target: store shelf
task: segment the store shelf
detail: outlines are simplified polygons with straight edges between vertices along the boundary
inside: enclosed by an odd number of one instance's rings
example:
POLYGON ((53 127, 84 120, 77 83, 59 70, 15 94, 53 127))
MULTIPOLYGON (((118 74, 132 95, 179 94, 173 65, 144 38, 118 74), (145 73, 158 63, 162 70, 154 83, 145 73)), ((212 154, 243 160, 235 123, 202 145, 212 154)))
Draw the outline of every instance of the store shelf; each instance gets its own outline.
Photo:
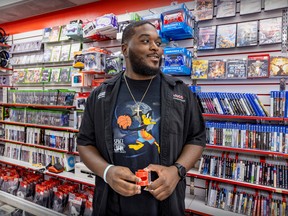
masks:
POLYGON ((75 182, 81 183, 81 184, 83 183, 87 185, 95 187, 93 186, 95 186, 95 182, 91 177, 91 180, 84 179, 79 177, 75 176, 75 174, 70 172, 63 172, 58 174, 47 171, 46 170, 45 174, 56 177, 68 180, 75 182))
MULTIPOLYGON (((69 180, 83 184, 85 184, 91 186, 95 186, 95 183, 93 179, 89 180, 85 179, 75 176, 75 174, 70 172, 63 172, 58 174, 50 172, 46 170, 46 171, 42 172, 45 174, 59 178, 67 180, 69 180)), ((17 160, 2 156, 0 156, 0 163, 2 163, 10 165, 24 168, 33 170, 38 171, 43 167, 38 168, 34 166, 27 162, 17 160)))
POLYGON ((11 46, 7 44, 1 43, 0 42, 0 47, 10 48, 11 46))
POLYGON ((288 154, 284 153, 268 151, 261 150, 257 149, 239 148, 229 147, 216 145, 206 144, 206 149, 210 149, 222 151, 231 151, 241 153, 247 153, 261 155, 269 156, 273 157, 274 156, 286 158, 288 157, 288 154))
POLYGON ((10 54, 15 55, 22 54, 33 53, 38 52, 42 52, 42 54, 44 50, 40 47, 39 49, 29 50, 20 51, 14 52, 10 52, 10 54))
POLYGON ((211 215, 218 216, 239 216, 243 214, 240 214, 228 211, 223 211, 225 210, 215 208, 205 205, 205 201, 196 196, 195 197, 193 196, 192 200, 189 206, 187 206, 185 211, 188 213, 192 213, 196 215, 209 216, 213 216, 211 215))
POLYGON ((250 183, 244 182, 228 179, 221 178, 207 175, 200 174, 198 171, 194 170, 191 170, 187 172, 187 176, 189 177, 193 177, 201 179, 213 180, 214 181, 221 182, 233 185, 235 185, 252 188, 260 190, 263 190, 271 192, 279 193, 284 194, 288 194, 288 190, 286 189, 277 188, 261 185, 254 184, 250 183))
POLYGON ((33 144, 22 142, 0 138, 0 141, 4 142, 9 143, 20 145, 28 146, 30 147, 34 147, 36 148, 48 150, 57 152, 71 154, 75 155, 79 155, 79 153, 77 152, 70 152, 66 150, 50 147, 42 145, 37 144, 33 144))
POLYGON ((0 163, 4 163, 9 165, 16 166, 24 168, 33 170, 37 171, 41 169, 43 167, 38 168, 27 162, 21 161, 6 157, 2 156, 0 156, 0 163))
POLYGON ((48 66, 46 67, 54 66, 52 67, 56 66, 54 67, 60 66, 58 67, 66 66, 70 66, 71 68, 73 61, 74 60, 68 60, 70 61, 56 62, 40 62, 20 64, 14 64, 11 66, 16 67, 31 66, 39 66, 43 67, 48 66))
POLYGON ((35 108, 52 109, 74 109, 77 107, 75 106, 67 106, 53 105, 49 105, 33 104, 22 104, 6 103, 0 103, 0 106, 13 107, 24 107, 35 108))
MULTIPOLYGON (((237 119, 242 120, 240 119, 247 120, 253 120, 270 121, 284 121, 284 118, 282 117, 271 117, 255 116, 247 116, 231 115, 215 114, 213 114, 203 113, 203 117, 208 118, 226 119, 237 119)), ((287 119, 288 121, 288 118, 287 119)))
POLYGON ((65 215, 58 212, 57 212, 32 202, 16 196, 2 191, 0 191, 0 201, 1 201, 10 205, 17 208, 24 210, 24 211, 32 214, 38 216, 61 216, 65 215))
POLYGON ((0 72, 2 70, 6 70, 7 71, 8 70, 12 71, 14 69, 12 68, 0 67, 0 72))
POLYGON ((101 71, 89 70, 82 70, 81 73, 86 74, 103 74, 104 76, 105 72, 101 71))
POLYGON ((42 125, 26 123, 17 122, 13 122, 2 120, 0 120, 0 123, 5 124, 11 125, 15 125, 29 127, 34 127, 46 129, 50 129, 60 131, 74 132, 75 133, 79 132, 79 130, 77 129, 72 128, 68 127, 61 127, 46 125, 42 125))

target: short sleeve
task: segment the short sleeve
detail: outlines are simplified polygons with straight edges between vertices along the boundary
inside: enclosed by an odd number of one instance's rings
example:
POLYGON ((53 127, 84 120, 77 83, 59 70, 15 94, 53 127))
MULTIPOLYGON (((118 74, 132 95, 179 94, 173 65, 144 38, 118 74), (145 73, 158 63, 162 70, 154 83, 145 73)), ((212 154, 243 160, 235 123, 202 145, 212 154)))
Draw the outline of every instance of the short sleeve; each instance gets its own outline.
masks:
POLYGON ((188 105, 188 109, 186 111, 186 116, 188 116, 189 120, 188 127, 188 131, 187 138, 185 143, 188 144, 199 145, 205 147, 206 143, 206 132, 205 123, 199 104, 196 95, 189 90, 189 95, 190 101, 188 105))

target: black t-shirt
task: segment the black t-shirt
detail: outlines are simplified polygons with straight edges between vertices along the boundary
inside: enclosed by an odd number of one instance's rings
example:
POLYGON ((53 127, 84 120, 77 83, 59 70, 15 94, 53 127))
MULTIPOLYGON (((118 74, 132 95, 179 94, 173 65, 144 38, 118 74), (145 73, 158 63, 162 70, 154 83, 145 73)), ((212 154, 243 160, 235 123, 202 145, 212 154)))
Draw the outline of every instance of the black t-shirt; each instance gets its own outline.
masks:
MULTIPOLYGON (((134 173, 139 169, 143 169, 150 164, 159 164, 159 158, 160 144, 159 140, 160 134, 160 76, 158 75, 153 79, 149 88, 142 102, 140 102, 149 84, 150 80, 132 80, 126 77, 128 84, 137 103, 135 103, 131 95, 123 78, 118 96, 117 102, 115 107, 113 119, 113 129, 114 151, 113 155, 114 159, 114 164, 127 167, 134 173), (139 116, 137 112, 138 102, 140 107, 139 116)), ((121 215, 157 215, 158 211, 158 202, 149 192, 142 190, 140 195, 136 195, 131 197, 125 197, 119 196, 118 202, 119 202, 121 215)), ((155 178, 152 174, 152 180, 155 178)))

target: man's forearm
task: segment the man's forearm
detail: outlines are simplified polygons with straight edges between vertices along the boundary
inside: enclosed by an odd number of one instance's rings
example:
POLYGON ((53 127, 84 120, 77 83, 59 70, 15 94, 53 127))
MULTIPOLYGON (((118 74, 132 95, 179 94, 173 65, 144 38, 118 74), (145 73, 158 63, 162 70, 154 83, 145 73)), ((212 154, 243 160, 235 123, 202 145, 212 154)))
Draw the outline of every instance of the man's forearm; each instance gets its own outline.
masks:
POLYGON ((93 146, 82 146, 78 145, 77 147, 81 158, 84 163, 92 172, 101 177, 103 177, 103 175, 104 171, 108 164, 106 160, 104 160, 97 149, 93 146))
POLYGON ((186 144, 183 149, 181 154, 177 160, 177 163, 179 163, 185 167, 187 171, 191 169, 200 157, 201 156, 204 149, 202 146, 195 145, 191 144, 186 144))

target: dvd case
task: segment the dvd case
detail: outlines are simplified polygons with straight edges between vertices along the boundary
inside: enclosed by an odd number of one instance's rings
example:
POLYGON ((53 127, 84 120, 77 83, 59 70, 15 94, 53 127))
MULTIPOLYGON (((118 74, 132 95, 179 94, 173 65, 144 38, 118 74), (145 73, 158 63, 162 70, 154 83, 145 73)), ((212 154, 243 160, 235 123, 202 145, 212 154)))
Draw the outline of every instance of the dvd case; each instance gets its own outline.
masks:
POLYGON ((238 23, 237 26, 237 47, 251 46, 255 46, 257 45, 258 37, 258 21, 251 21, 253 22, 248 22, 238 23))
POLYGON ((30 68, 26 69, 25 83, 33 83, 34 81, 34 68, 30 68))
POLYGON ((228 17, 235 16, 236 12, 236 0, 218 0, 217 3, 217 13, 216 18, 223 18, 228 17))
POLYGON ((260 78, 269 77, 269 62, 270 58, 269 54, 263 54, 261 55, 248 55, 247 75, 247 78, 260 78))
POLYGON ((75 44, 71 44, 71 47, 69 56, 69 60, 74 60, 74 52, 80 51, 81 49, 81 43, 73 43, 75 44))
POLYGON ((61 49, 62 46, 53 46, 52 50, 51 57, 50 61, 53 62, 59 62, 60 59, 61 49))
POLYGON ((262 1, 260 0, 241 0, 240 3, 240 15, 242 15, 254 13, 261 12, 261 5, 262 1))
POLYGON ((247 69, 246 71, 247 66, 247 62, 246 60, 236 59, 228 59, 226 65, 226 78, 238 78, 236 79, 243 78, 247 78, 247 69))
POLYGON ((284 56, 271 56, 270 61, 270 76, 273 77, 284 76, 288 76, 288 58, 284 56))
POLYGON ((199 31, 198 44, 198 50, 207 50, 214 49, 215 47, 216 28, 216 26, 211 26, 209 27, 200 27, 198 33, 199 31))
POLYGON ((194 79, 207 79, 208 69, 208 60, 193 60, 193 67, 192 74, 191 78, 194 79))
POLYGON ((49 38, 49 42, 55 42, 59 40, 60 33, 61 27, 62 26, 56 26, 52 27, 51 33, 49 38))
POLYGON ((59 82, 60 72, 61 72, 61 68, 52 68, 50 82, 59 82))
POLYGON ((50 41, 50 37, 52 30, 52 29, 50 26, 49 28, 45 28, 43 29, 43 33, 42 42, 49 42, 50 41))
POLYGON ((226 62, 223 60, 209 60, 208 65, 208 78, 213 79, 221 79, 225 78, 226 66, 226 62))
POLYGON ((214 9, 213 0, 196 0, 196 5, 194 13, 195 16, 197 21, 200 21, 213 19, 213 11, 214 9))
POLYGON ((236 24, 229 24, 227 25, 221 25, 217 26, 217 33, 216 48, 231 48, 235 47, 236 37, 236 24))
POLYGON ((59 78, 59 82, 70 82, 70 69, 72 68, 68 67, 63 67, 61 70, 59 78))
POLYGON ((71 46, 70 44, 65 44, 67 45, 62 45, 61 49, 60 60, 61 61, 68 61, 69 59, 70 50, 71 46))
POLYGON ((259 25, 259 45, 272 44, 281 42, 282 23, 282 17, 278 17, 276 18, 266 19, 260 20, 259 25))
POLYGON ((264 9, 265 11, 277 9, 284 8, 288 7, 288 1, 286 0, 280 0, 274 1, 276 0, 264 0, 264 9))
POLYGON ((51 69, 52 68, 43 68, 42 73, 42 78, 41 82, 46 83, 50 81, 51 69))
POLYGON ((66 36, 67 32, 67 25, 62 25, 61 28, 60 36, 59 37, 59 41, 62 41, 69 40, 69 38, 70 37, 66 36))

